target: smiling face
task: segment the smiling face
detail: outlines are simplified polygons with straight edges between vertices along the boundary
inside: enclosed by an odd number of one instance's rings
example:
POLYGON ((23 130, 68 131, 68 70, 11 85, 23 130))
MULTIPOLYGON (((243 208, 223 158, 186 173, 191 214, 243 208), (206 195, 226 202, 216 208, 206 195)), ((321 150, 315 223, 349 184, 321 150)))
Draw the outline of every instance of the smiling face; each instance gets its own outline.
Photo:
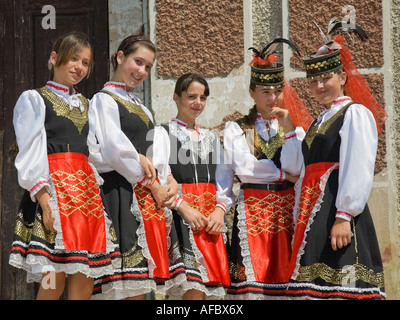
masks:
POLYGON ((74 85, 78 84, 88 73, 90 67, 91 59, 91 49, 87 47, 72 54, 70 59, 65 63, 57 66, 57 53, 54 51, 51 53, 50 60, 54 66, 54 74, 53 81, 64 85, 70 88, 74 85))
POLYGON ((205 93, 205 86, 197 81, 193 81, 189 86, 187 90, 182 92, 180 96, 174 92, 174 101, 176 102, 178 109, 178 113, 177 118, 185 122, 190 126, 195 124, 195 119, 201 114, 205 107, 206 103, 207 97, 205 93))
POLYGON ((281 107, 283 100, 283 87, 268 87, 258 86, 253 89, 249 90, 251 96, 255 102, 257 112, 262 115, 264 119, 270 119, 270 113, 273 107, 281 107))
POLYGON ((119 51, 117 55, 117 60, 118 66, 114 73, 113 80, 116 81, 125 83, 128 88, 132 88, 143 82, 147 78, 152 67, 155 59, 155 53, 151 51, 151 50, 144 46, 140 46, 137 50, 130 54, 125 56, 123 52, 119 51))
POLYGON ((334 73, 326 74, 322 77, 317 77, 308 80, 310 88, 311 94, 317 99, 320 104, 325 106, 326 108, 330 108, 334 100, 339 97, 344 95, 343 88, 346 82, 347 77, 345 71, 340 74, 334 73))

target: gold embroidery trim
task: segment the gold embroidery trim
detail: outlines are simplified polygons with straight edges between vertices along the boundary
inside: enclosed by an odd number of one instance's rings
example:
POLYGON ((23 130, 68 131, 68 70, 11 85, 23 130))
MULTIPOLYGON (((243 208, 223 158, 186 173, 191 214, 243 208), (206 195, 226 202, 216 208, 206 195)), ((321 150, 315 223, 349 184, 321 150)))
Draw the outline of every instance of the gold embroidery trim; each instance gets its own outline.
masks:
POLYGON ((313 125, 311 125, 304 139, 308 146, 310 148, 313 141, 317 134, 321 134, 324 135, 329 128, 333 123, 336 120, 344 113, 348 106, 354 102, 351 102, 345 106, 341 109, 333 116, 330 119, 323 123, 318 127, 317 123, 313 125))
POLYGON ((263 139, 259 134, 257 131, 257 137, 260 147, 262 151, 267 157, 270 161, 273 158, 277 151, 285 142, 284 138, 283 137, 285 133, 283 127, 279 126, 278 129, 278 133, 274 136, 270 138, 268 142, 263 139))
POLYGON ((216 200, 216 195, 211 192, 205 190, 205 194, 197 195, 192 193, 188 193, 184 195, 184 200, 193 208, 199 212, 203 212, 206 217, 209 217, 212 212, 208 211, 206 211, 203 209, 210 207, 214 208, 216 200))
POLYGON ((122 260, 123 268, 127 268, 134 267, 140 264, 144 259, 144 257, 142 253, 142 250, 138 250, 137 246, 137 242, 131 249, 126 252, 122 253, 122 260))
MULTIPOLYGON (((255 128, 254 129, 256 133, 256 138, 263 154, 270 160, 274 157, 279 148, 285 143, 284 137, 285 133, 285 130, 279 124, 278 129, 278 131, 276 135, 270 138, 268 142, 263 139, 259 134, 255 128)), ((242 121, 238 122, 239 125, 244 132, 245 129, 246 121, 242 121)))
POLYGON ((270 192, 267 197, 261 199, 251 196, 245 200, 246 210, 248 213, 246 217, 246 222, 248 233, 253 236, 256 236, 264 232, 272 234, 276 234, 282 231, 285 231, 291 234, 293 230, 293 218, 292 213, 295 199, 293 195, 289 194, 285 196, 278 196, 270 192))
POLYGON ((129 113, 133 113, 139 116, 144 123, 145 123, 148 129, 149 126, 149 122, 150 120, 148 116, 142 108, 142 107, 134 103, 128 101, 122 98, 117 95, 107 91, 101 91, 108 94, 115 100, 120 103, 127 109, 129 113))
POLYGON ((251 77, 263 80, 271 81, 270 80, 274 81, 283 79, 283 72, 275 73, 269 74, 271 73, 264 74, 254 71, 251 72, 251 77))
POLYGON ((54 111, 56 112, 57 116, 61 116, 71 120, 78 130, 80 135, 84 126, 88 120, 88 102, 86 98, 81 95, 79 98, 84 108, 84 111, 81 111, 80 108, 73 107, 71 110, 69 105, 61 99, 54 93, 46 87, 42 87, 40 90, 41 94, 53 104, 54 111))
POLYGON ((137 184, 134 190, 136 199, 138 204, 143 220, 158 219, 156 220, 161 221, 165 219, 164 210, 162 209, 158 209, 150 191, 144 186, 137 184))
POLYGON ((316 263, 309 266, 301 266, 299 269, 299 274, 295 281, 304 282, 310 282, 314 280, 319 277, 325 281, 332 284, 339 285, 348 285, 355 282, 356 280, 360 280, 378 287, 384 287, 384 279, 383 272, 379 273, 376 273, 365 266, 361 264, 357 261, 354 265, 347 266, 341 269, 334 269, 330 267, 323 263, 316 263))
POLYGON ((87 175, 84 171, 80 170, 74 173, 68 173, 61 170, 57 170, 51 174, 52 179, 55 186, 59 186, 61 189, 57 196, 61 199, 67 199, 66 204, 59 201, 60 213, 66 216, 69 216, 75 212, 79 212, 86 216, 90 214, 97 218, 102 218, 104 213, 102 205, 101 199, 95 179, 94 175, 87 175))
POLYGON ((35 217, 35 221, 32 223, 27 223, 24 219, 23 215, 20 211, 17 216, 16 224, 14 233, 19 236, 24 242, 28 243, 31 239, 33 235, 41 239, 50 244, 55 244, 56 233, 51 232, 46 230, 44 226, 42 221, 42 217, 40 213, 36 213, 35 217))
POLYGON ((320 183, 317 183, 317 184, 311 187, 307 186, 304 186, 301 191, 301 195, 300 202, 302 204, 299 209, 299 217, 297 221, 298 224, 302 223, 303 224, 307 225, 308 223, 308 218, 310 215, 320 195, 320 183))
POLYGON ((330 69, 339 65, 341 65, 341 59, 340 55, 336 55, 338 56, 335 56, 326 60, 317 62, 317 63, 308 64, 306 65, 306 69, 307 71, 315 69, 317 69, 320 71, 321 69, 325 70, 329 68, 330 69))

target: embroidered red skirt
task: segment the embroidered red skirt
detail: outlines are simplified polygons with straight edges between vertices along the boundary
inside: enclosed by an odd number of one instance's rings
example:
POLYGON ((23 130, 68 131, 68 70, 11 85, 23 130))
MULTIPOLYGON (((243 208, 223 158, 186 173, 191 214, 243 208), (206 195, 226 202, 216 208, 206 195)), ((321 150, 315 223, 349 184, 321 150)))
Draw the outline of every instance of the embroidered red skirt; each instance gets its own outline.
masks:
POLYGON ((293 244, 292 255, 288 272, 289 272, 288 276, 291 277, 295 268, 299 258, 298 255, 300 248, 304 240, 306 234, 306 230, 309 223, 309 219, 325 187, 327 178, 322 180, 322 177, 331 171, 338 168, 338 163, 334 162, 322 162, 309 165, 306 168, 304 178, 302 182, 301 192, 299 206, 299 213, 298 213, 296 229, 293 244))
MULTIPOLYGON (((193 233, 196 244, 203 256, 209 281, 208 284, 219 283, 225 286, 230 286, 230 278, 227 255, 224 240, 222 234, 216 235, 212 235, 203 230, 193 233)), ((206 183, 199 183, 197 184, 182 184, 182 189, 183 199, 200 213, 207 217, 214 211, 216 203, 216 190, 214 184, 206 183)))
POLYGON ((244 207, 246 217, 247 237, 254 275, 257 282, 266 283, 284 283, 288 281, 287 271, 291 253, 291 240, 293 229, 293 219, 292 213, 294 205, 294 188, 280 191, 272 191, 256 189, 243 189, 244 207))
POLYGON ((143 186, 138 184, 134 189, 134 191, 139 207, 143 220, 145 231, 146 239, 151 257, 153 259, 155 266, 153 273, 153 278, 170 278, 168 248, 165 216, 164 213, 164 209, 157 209, 155 202, 151 194, 150 190, 143 186))
POLYGON ((95 175, 88 161, 88 159, 84 154, 67 152, 69 153, 57 153, 48 155, 49 168, 51 176, 56 192, 59 210, 59 214, 63 238, 64 246, 66 250, 86 250, 92 253, 106 252, 106 230, 103 206, 95 175))

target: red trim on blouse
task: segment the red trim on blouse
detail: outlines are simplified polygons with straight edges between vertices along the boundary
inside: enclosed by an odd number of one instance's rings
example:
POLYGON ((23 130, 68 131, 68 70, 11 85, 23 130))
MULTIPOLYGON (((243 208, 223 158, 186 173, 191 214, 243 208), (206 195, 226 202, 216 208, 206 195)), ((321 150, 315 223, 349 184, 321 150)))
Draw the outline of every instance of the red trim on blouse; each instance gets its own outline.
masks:
POLYGON ((283 138, 286 140, 288 140, 292 138, 296 137, 296 133, 294 133, 291 135, 283 138))
POLYGON ((283 177, 284 175, 284 171, 282 169, 278 169, 280 170, 280 177, 278 181, 279 182, 283 182, 284 181, 283 177))
POLYGON ((346 212, 342 211, 338 211, 337 210, 336 215, 340 215, 348 217, 350 219, 354 218, 353 217, 352 215, 346 212))
MULTIPOLYGON (((171 122, 173 122, 177 124, 186 128, 187 128, 187 124, 182 121, 180 121, 176 119, 172 119, 171 122)), ((199 127, 196 123, 195 126, 195 130, 199 132, 199 127)))
POLYGON ((62 92, 67 92, 70 90, 67 88, 61 87, 53 84, 51 83, 47 83, 46 85, 50 87, 52 87, 56 89, 57 90, 64 91, 62 92))
POLYGON ((109 86, 122 89, 125 90, 126 90, 126 85, 124 84, 107 83, 106 83, 104 86, 105 87, 109 86))
POLYGON ((215 205, 218 206, 224 207, 223 208, 225 211, 226 213, 227 209, 227 208, 223 203, 219 202, 215 205))
POLYGON ((33 190, 37 189, 38 186, 42 184, 44 184, 48 185, 48 182, 46 181, 41 181, 39 182, 31 188, 30 193, 31 194, 33 190))
POLYGON ((351 101, 351 99, 347 97, 339 100, 337 100, 332 103, 336 104, 343 103, 341 102, 347 101, 351 101))

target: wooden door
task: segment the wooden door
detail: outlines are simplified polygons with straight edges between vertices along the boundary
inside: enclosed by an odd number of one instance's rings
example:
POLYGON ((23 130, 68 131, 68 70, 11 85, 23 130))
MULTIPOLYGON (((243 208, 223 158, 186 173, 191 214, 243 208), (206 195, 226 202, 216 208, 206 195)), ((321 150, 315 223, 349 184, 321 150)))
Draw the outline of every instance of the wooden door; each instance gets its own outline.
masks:
POLYGON ((14 105, 20 94, 25 90, 39 87, 44 85, 48 79, 47 63, 50 53, 52 44, 58 36, 71 31, 78 31, 87 34, 94 48, 94 55, 95 67, 89 79, 84 81, 77 86, 79 92, 90 98, 96 91, 100 90, 109 77, 108 70, 108 0, 72 0, 68 1, 60 0, 43 1, 29 0, 0 0, 0 156, 0 165, 2 169, 0 176, 0 256, 0 266, 1 270, 0 279, 0 299, 33 299, 36 295, 36 286, 26 284, 26 273, 9 266, 8 262, 10 247, 13 237, 14 223, 22 191, 17 182, 17 175, 14 164, 15 157, 18 152, 12 122, 14 105), (47 16, 47 12, 41 13, 44 5, 52 5, 55 10, 55 29, 43 29, 42 20, 47 16))

